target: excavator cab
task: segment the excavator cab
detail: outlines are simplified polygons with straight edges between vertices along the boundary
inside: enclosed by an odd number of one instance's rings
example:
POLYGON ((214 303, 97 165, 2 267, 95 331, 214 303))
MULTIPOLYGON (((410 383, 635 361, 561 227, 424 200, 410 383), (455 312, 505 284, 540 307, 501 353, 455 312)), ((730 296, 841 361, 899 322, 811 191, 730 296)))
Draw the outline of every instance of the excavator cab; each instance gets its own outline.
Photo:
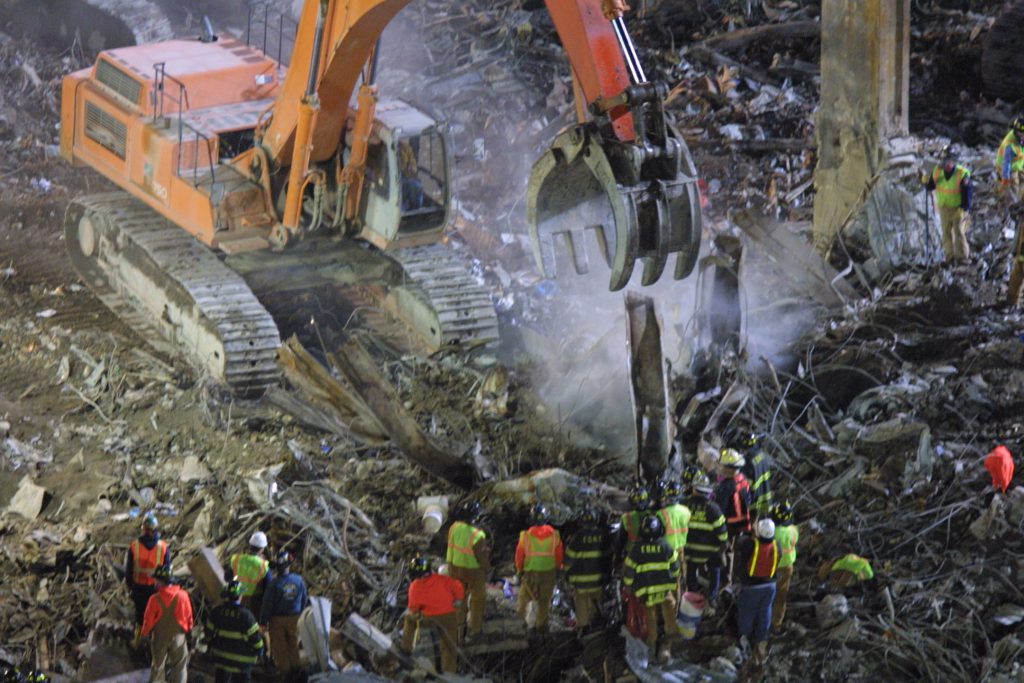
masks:
POLYGON ((361 226, 360 237, 383 249, 417 245, 436 241, 447 225, 451 200, 449 171, 450 161, 444 127, 422 112, 403 102, 390 101, 378 104, 371 140, 368 146, 362 204, 359 219, 361 226))

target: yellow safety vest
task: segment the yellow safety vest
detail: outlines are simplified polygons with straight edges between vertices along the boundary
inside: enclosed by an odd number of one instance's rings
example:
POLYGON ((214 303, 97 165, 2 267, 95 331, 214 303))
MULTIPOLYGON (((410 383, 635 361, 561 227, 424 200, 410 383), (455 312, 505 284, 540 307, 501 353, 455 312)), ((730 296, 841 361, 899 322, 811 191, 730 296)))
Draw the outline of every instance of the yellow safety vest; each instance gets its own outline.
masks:
POLYGON ((781 556, 778 565, 780 569, 794 565, 797 554, 796 549, 799 538, 799 533, 797 525, 780 525, 776 527, 775 539, 779 546, 781 556))
POLYGON ((448 546, 445 560, 452 566, 470 569, 476 569, 480 567, 474 551, 474 547, 478 541, 486 537, 485 532, 465 522, 457 521, 450 528, 448 538, 448 546))
POLYGON ((537 572, 554 570, 557 566, 555 549, 560 539, 557 531, 544 539, 537 538, 527 530, 520 533, 520 542, 524 547, 525 555, 523 566, 523 572, 537 572))
POLYGON ((665 528, 665 538, 673 549, 678 552, 686 544, 691 513, 688 507, 680 504, 674 504, 662 509, 659 513, 665 528))
POLYGON ((872 579, 874 575, 873 569, 867 559, 853 554, 848 554, 835 562, 832 567, 832 571, 847 571, 853 573, 859 581, 864 581, 872 579))
POLYGON ((1000 178, 1006 180, 1010 178, 1002 178, 1005 154, 1007 149, 1012 149, 1014 153, 1014 158, 1011 164, 1010 172, 1024 172, 1024 148, 1017 141, 1015 132, 1011 130, 1004 137, 997 152, 996 165, 997 173, 1000 178))
POLYGON ((944 169, 938 164, 933 171, 933 178, 938 205, 942 207, 960 208, 961 204, 961 185, 965 178, 970 178, 970 172, 961 165, 957 165, 950 177, 946 178, 944 169))
POLYGON ((269 567, 269 561, 254 555, 235 553, 229 560, 236 579, 242 584, 243 596, 249 596, 253 595, 267 574, 269 567))

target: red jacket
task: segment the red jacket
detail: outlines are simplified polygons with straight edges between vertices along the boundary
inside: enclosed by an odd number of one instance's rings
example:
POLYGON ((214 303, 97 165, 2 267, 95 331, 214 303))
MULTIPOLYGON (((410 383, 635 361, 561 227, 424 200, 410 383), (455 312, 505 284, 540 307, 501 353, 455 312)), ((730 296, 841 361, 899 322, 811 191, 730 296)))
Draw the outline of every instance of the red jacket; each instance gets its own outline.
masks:
MULTIPOLYGON (((551 525, 531 526, 525 533, 533 536, 539 540, 544 540, 557 533, 551 525)), ((526 556, 526 548, 521 537, 516 549, 515 558, 515 565, 517 572, 522 572, 526 556)), ((564 555, 564 545, 559 537, 556 541, 554 551, 556 568, 561 569, 563 565, 564 555)))
POLYGON ((144 637, 148 637, 167 608, 177 595, 177 600, 174 604, 174 614, 175 620, 185 633, 190 632, 194 624, 194 619, 192 605, 188 593, 179 586, 172 585, 161 587, 149 600, 145 611, 141 634, 144 637))
POLYGON ((456 612, 455 602, 464 600, 464 587, 461 582, 448 576, 437 573, 411 581, 408 592, 408 609, 412 612, 419 612, 425 616, 437 616, 456 612))
POLYGON ((1015 468, 1015 465, 1010 452, 1004 445, 998 445, 985 459, 984 463, 986 468, 990 473, 992 477, 993 488, 999 490, 1005 493, 1012 480, 1015 468))

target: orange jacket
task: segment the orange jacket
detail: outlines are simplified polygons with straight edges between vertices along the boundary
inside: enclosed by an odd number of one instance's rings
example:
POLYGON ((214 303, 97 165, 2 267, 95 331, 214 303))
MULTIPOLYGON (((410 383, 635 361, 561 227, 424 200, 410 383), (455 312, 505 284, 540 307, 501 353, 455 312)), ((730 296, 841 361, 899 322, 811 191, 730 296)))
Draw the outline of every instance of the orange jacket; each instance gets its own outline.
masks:
POLYGON ((986 456, 984 463, 986 468, 990 473, 992 477, 993 488, 999 490, 1005 493, 1012 480, 1015 468, 1015 465, 1010 452, 1004 445, 998 445, 991 453, 986 456))
MULTIPOLYGON (((530 535, 539 540, 544 540, 557 533, 555 529, 549 525, 533 526, 521 534, 515 555, 515 566, 517 571, 522 573, 527 552, 525 535, 530 535)), ((564 555, 564 546, 560 538, 556 538, 555 546, 554 550, 555 554, 555 564, 557 569, 561 569, 563 565, 564 555)))
POLYGON ((184 633, 190 632, 194 624, 194 616, 191 601, 187 592, 178 586, 171 585, 162 587, 149 600, 145 611, 141 635, 146 638, 152 631, 167 608, 174 602, 174 614, 175 620, 181 627, 184 633))
POLYGON ((437 616, 456 612, 455 602, 464 600, 464 586, 460 581, 441 574, 432 574, 412 581, 408 591, 408 609, 412 612, 419 612, 425 616, 437 616))

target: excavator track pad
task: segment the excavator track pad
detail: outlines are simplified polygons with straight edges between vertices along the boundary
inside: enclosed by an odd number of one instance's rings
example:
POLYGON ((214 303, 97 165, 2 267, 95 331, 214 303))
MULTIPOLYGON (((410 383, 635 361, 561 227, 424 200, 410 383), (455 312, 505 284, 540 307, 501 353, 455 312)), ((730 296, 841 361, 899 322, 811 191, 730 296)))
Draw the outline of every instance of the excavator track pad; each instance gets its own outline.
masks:
POLYGON ((643 264, 642 285, 651 285, 662 276, 670 253, 676 255, 673 277, 681 280, 693 271, 700 249, 702 221, 696 171, 682 138, 673 131, 660 149, 605 139, 596 125, 591 123, 575 125, 559 135, 546 153, 534 164, 527 193, 530 236, 539 269, 548 277, 556 277, 560 260, 555 243, 563 241, 577 274, 589 272, 587 241, 594 242, 611 270, 609 290, 620 290, 630 281, 637 260, 643 264))

